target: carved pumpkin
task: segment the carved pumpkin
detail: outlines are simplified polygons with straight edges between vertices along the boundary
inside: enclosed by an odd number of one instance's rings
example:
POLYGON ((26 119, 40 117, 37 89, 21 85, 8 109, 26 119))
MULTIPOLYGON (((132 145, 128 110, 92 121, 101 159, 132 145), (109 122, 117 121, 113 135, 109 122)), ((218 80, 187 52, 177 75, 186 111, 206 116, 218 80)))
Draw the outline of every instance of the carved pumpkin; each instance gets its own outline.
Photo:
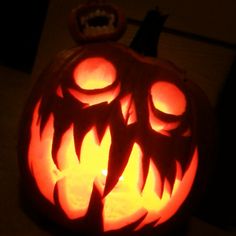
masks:
POLYGON ((50 218, 73 230, 85 232, 92 231, 98 234, 120 231, 125 232, 134 232, 151 228, 157 228, 172 217, 182 205, 190 191, 197 171, 199 155, 199 135, 203 129, 201 115, 202 109, 201 104, 207 101, 185 78, 185 74, 168 61, 141 56, 130 49, 119 44, 108 43, 92 43, 62 52, 45 71, 34 88, 25 110, 20 135, 19 149, 20 163, 24 188, 33 204, 37 208, 50 218))
POLYGON ((115 40, 119 39, 124 32, 126 28, 125 19, 123 12, 117 7, 112 4, 101 1, 89 1, 85 4, 82 4, 76 8, 72 10, 72 11, 69 17, 69 28, 72 36, 75 41, 81 43, 95 42, 107 40, 115 40))

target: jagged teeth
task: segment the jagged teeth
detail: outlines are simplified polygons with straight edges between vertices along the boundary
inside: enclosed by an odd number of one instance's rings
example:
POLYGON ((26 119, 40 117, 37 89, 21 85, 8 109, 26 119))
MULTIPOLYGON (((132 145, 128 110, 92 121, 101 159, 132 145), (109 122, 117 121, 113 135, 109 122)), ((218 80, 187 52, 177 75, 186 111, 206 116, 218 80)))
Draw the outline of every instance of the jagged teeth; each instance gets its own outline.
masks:
POLYGON ((84 33, 85 35, 90 36, 96 36, 102 34, 110 33, 114 32, 115 29, 113 25, 105 26, 94 26, 96 27, 92 26, 88 26, 88 24, 85 25, 84 33))
POLYGON ((115 15, 114 14, 110 14, 109 16, 110 22, 114 23, 115 21, 115 15))
POLYGON ((81 16, 80 20, 82 25, 85 25, 87 21, 95 17, 100 16, 105 16, 107 17, 109 21, 109 25, 113 25, 115 21, 115 15, 113 14, 106 13, 105 11, 101 10, 97 9, 99 10, 97 10, 94 12, 89 13, 87 16, 81 16))
POLYGON ((108 13, 105 11, 100 9, 96 9, 98 10, 91 12, 87 15, 81 16, 80 21, 83 26, 83 33, 88 36, 96 36, 101 34, 111 33, 115 31, 114 22, 115 24, 115 15, 110 13, 108 13), (107 17, 108 21, 108 24, 103 26, 95 26, 89 25, 88 21, 96 17, 103 17, 101 16, 107 17))
POLYGON ((87 20, 86 17, 81 17, 80 20, 82 25, 85 25, 87 20))
POLYGON ((87 17, 90 18, 97 16, 107 16, 111 15, 103 10, 97 9, 96 11, 89 13, 87 17))

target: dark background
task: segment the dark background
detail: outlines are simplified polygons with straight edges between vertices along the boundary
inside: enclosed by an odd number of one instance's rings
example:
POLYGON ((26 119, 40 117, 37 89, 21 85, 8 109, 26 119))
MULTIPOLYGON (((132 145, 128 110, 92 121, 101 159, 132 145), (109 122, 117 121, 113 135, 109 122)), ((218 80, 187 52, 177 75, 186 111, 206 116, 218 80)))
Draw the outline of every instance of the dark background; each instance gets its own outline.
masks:
POLYGON ((1 37, 0 52, 0 64, 29 73, 31 73, 34 63, 40 38, 48 8, 49 0, 33 1, 1 1, 0 6, 1 37))

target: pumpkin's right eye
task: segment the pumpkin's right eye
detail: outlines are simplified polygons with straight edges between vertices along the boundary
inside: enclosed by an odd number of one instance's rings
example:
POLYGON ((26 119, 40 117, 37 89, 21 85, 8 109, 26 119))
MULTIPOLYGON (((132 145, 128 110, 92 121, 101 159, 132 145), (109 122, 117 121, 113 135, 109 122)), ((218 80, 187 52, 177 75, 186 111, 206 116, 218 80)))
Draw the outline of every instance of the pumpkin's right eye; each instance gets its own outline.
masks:
POLYGON ((180 126, 181 122, 181 116, 185 113, 187 104, 186 98, 184 94, 176 85, 166 81, 158 81, 151 86, 150 90, 150 94, 148 102, 149 116, 149 121, 151 128, 157 132, 162 134, 166 136, 170 136, 170 131, 175 129, 180 126))
POLYGON ((156 109, 166 114, 178 116, 183 114, 185 112, 186 108, 186 100, 185 96, 181 90, 175 85, 169 82, 164 81, 160 81, 153 84, 150 91, 153 104, 156 109))

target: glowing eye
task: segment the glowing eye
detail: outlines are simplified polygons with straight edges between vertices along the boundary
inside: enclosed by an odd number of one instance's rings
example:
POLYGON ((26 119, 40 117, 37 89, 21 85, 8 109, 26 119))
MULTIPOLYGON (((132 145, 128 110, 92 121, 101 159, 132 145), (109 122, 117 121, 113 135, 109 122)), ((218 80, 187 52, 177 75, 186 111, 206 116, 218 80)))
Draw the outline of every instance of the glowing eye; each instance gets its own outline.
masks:
POLYGON ((92 57, 94 58, 89 58, 84 60, 75 68, 73 76, 76 83, 79 87, 85 90, 103 89, 103 88, 107 87, 112 84, 115 81, 116 77, 116 70, 112 63, 105 59, 100 57, 92 57))
POLYGON ((90 106, 97 104, 106 102, 109 103, 115 99, 118 95, 120 91, 120 83, 116 79, 116 70, 112 63, 104 58, 100 57, 94 57, 92 58, 88 58, 79 63, 76 67, 74 71, 73 76, 75 83, 82 89, 78 89, 70 88, 68 90, 71 95, 81 102, 90 106))
MULTIPOLYGON (((168 115, 180 116, 181 115, 185 112, 186 108, 186 100, 185 96, 181 90, 176 86, 173 84, 169 82, 160 81, 153 84, 150 90, 152 103, 155 109, 164 113, 168 115)), ((152 110, 151 102, 150 99, 148 103, 149 113, 149 121, 152 128, 154 130, 166 136, 171 136, 170 131, 177 128, 180 124, 180 120, 170 121, 166 120, 162 120, 161 118, 156 116, 152 110)))
POLYGON ((156 82, 151 88, 151 95, 154 107, 158 110, 164 113, 178 116, 183 114, 185 112, 186 108, 186 100, 185 96, 181 90, 176 86, 168 82, 160 81, 162 82, 156 82))

